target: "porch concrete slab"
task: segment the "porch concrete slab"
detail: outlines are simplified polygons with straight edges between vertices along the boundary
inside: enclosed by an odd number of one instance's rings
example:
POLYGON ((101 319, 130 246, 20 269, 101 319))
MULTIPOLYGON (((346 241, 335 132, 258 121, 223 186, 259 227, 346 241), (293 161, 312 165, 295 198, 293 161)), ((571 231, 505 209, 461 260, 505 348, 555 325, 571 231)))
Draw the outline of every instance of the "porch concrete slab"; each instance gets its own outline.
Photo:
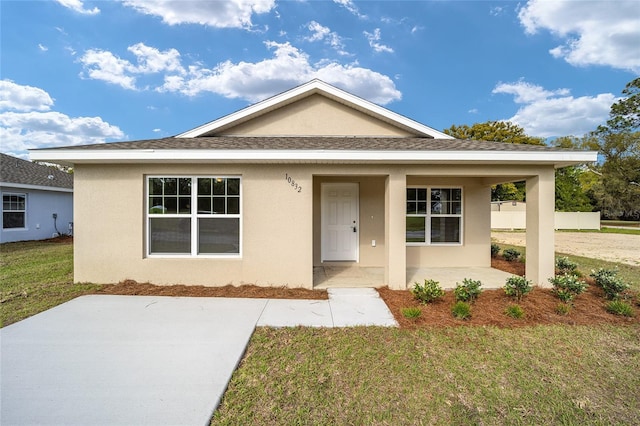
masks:
POLYGON ((269 299, 261 316, 258 321, 257 326, 286 327, 304 326, 313 327, 333 327, 333 323, 329 301, 325 300, 299 300, 277 299, 269 299))
POLYGON ((512 274, 496 269, 488 267, 464 267, 460 268, 452 267, 434 267, 432 268, 407 268, 408 289, 412 289, 415 282, 423 283, 425 279, 432 279, 439 282, 443 289, 451 289, 456 287, 456 283, 461 283, 464 278, 468 278, 482 281, 482 288, 489 289, 503 288, 506 279, 512 276, 512 274))
POLYGON ((361 326, 369 325, 378 326, 396 326, 398 325, 388 308, 375 289, 371 288, 328 288, 329 300, 333 321, 335 327, 361 326))
POLYGON ((321 289, 326 289, 334 287, 380 287, 384 285, 384 268, 376 267, 362 267, 355 265, 344 266, 336 265, 324 265, 326 266, 314 267, 314 288, 321 289))
POLYGON ((3 425, 174 425, 178 424, 205 425, 216 408, 234 370, 240 360, 257 321, 268 301, 263 299, 185 298, 145 296, 120 296, 94 295, 81 297, 0 330, 1 348, 0 416, 3 425))

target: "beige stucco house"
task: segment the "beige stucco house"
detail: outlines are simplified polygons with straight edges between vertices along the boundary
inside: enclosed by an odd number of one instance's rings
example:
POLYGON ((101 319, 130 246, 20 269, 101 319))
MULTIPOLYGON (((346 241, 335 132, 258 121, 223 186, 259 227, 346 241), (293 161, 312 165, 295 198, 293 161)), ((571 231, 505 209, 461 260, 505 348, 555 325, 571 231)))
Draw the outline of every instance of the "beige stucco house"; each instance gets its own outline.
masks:
POLYGON ((177 136, 159 139, 37 150, 30 152, 33 159, 73 165, 75 178, 75 280, 103 283, 131 279, 162 284, 238 285, 243 283, 313 288, 313 267, 336 263, 384 269, 384 283, 395 289, 407 288, 407 269, 490 267, 490 186, 498 183, 525 180, 527 196, 527 277, 542 286, 554 273, 554 168, 596 160, 596 153, 536 146, 459 140, 318 80, 312 81, 177 136))

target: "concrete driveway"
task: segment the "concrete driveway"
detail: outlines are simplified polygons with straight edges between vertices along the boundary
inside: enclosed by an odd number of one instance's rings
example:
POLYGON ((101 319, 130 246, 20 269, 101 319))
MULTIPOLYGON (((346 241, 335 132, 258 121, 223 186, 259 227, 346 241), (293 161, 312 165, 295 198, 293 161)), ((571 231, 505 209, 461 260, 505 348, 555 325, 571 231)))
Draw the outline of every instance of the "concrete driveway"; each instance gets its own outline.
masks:
POLYGON ((317 326, 326 327, 364 325, 396 326, 395 320, 374 289, 331 289, 328 300, 285 300, 92 295, 80 297, 0 330, 0 421, 1 425, 206 425, 218 404, 256 326, 317 326))
POLYGON ((84 296, 5 328, 1 332, 1 425, 8 425, 203 425, 207 424, 243 352, 267 301, 256 299, 233 299, 233 304, 219 298, 181 298, 142 296, 84 296))

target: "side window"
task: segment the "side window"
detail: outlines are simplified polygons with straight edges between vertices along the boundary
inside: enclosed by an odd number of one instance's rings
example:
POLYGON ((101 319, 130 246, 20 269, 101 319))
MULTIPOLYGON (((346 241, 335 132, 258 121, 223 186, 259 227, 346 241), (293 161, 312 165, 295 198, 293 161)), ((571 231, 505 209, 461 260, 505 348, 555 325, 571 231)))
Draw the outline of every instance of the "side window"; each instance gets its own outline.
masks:
POLYGON ((3 194, 3 229, 18 229, 26 227, 26 194, 11 193, 3 194))

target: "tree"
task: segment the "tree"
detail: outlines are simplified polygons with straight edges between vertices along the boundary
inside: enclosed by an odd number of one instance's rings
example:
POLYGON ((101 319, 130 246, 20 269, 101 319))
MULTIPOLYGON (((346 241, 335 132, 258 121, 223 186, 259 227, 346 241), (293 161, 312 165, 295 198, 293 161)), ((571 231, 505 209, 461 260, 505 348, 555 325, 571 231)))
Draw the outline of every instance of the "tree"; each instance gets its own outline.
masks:
POLYGON ((609 120, 605 126, 601 126, 585 138, 583 146, 598 151, 602 159, 601 163, 591 169, 593 173, 598 174, 601 178, 599 184, 593 187, 593 196, 605 217, 632 220, 640 220, 640 78, 636 78, 628 83, 622 93, 628 96, 614 103, 611 107, 609 120))
POLYGON ((449 135, 459 139, 491 141, 520 144, 544 145, 544 138, 532 137, 525 134, 524 129, 516 124, 506 121, 489 121, 484 123, 476 123, 471 126, 465 125, 456 126, 452 125, 449 129, 445 129, 444 132, 449 135))
MULTIPOLYGON (((572 212, 573 211, 582 211, 586 212, 593 211, 594 205, 587 192, 587 184, 589 179, 582 178, 585 173, 591 175, 590 171, 584 166, 569 166, 555 170, 555 207, 556 211, 572 212)), ((578 149, 582 143, 581 139, 570 136, 555 139, 552 143, 553 146, 566 149, 578 149)))
MULTIPOLYGON (((502 142, 507 143, 521 144, 544 145, 544 139, 529 136, 525 134, 524 129, 516 124, 506 121, 490 121, 483 123, 476 123, 471 126, 465 125, 457 126, 453 125, 449 128, 444 130, 445 133, 459 139, 502 142)), ((492 186, 491 193, 491 201, 509 200, 522 201, 525 199, 526 190, 524 182, 516 182, 492 186)))

